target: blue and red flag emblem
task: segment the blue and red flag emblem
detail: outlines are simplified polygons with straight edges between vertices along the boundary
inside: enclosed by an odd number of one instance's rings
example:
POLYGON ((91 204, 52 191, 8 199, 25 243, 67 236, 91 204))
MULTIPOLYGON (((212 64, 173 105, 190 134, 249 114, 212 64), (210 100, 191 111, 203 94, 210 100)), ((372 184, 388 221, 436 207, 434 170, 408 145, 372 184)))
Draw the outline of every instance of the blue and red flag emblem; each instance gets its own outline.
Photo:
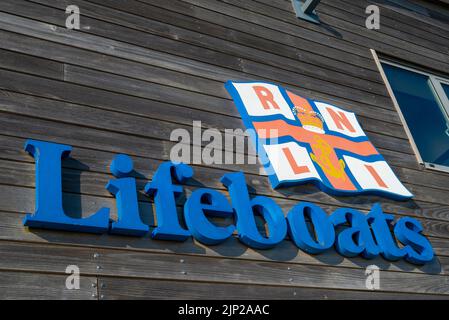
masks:
POLYGON ((359 124, 355 114, 328 103, 307 99, 288 91, 281 87, 267 82, 238 82, 228 81, 225 86, 232 97, 247 129, 253 129, 259 157, 265 168, 273 188, 311 182, 315 183, 326 192, 341 195, 350 195, 362 193, 372 193, 385 195, 397 199, 407 199, 413 196, 398 179, 383 157, 371 143, 359 124))

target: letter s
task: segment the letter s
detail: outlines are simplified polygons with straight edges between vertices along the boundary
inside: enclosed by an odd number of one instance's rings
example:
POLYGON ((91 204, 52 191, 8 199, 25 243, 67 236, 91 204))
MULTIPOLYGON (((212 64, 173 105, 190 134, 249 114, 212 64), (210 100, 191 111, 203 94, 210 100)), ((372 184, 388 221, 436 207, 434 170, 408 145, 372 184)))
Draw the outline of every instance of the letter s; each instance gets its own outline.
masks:
POLYGON ((434 252, 432 246, 427 238, 421 234, 423 228, 419 221, 415 219, 409 217, 406 217, 399 219, 394 228, 394 233, 397 238, 402 244, 406 245, 407 255, 406 253, 405 259, 410 262, 416 264, 423 264, 432 260, 434 256, 434 252))

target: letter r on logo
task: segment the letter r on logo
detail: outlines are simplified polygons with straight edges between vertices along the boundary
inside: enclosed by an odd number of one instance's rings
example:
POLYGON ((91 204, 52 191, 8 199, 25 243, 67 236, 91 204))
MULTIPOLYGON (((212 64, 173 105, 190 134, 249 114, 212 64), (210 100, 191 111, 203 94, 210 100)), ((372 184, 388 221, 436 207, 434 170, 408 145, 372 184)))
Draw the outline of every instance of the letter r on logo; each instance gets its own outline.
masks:
POLYGON ((264 109, 268 110, 271 108, 278 109, 279 111, 280 107, 275 101, 273 93, 268 89, 262 86, 253 86, 253 89, 264 108, 264 109))

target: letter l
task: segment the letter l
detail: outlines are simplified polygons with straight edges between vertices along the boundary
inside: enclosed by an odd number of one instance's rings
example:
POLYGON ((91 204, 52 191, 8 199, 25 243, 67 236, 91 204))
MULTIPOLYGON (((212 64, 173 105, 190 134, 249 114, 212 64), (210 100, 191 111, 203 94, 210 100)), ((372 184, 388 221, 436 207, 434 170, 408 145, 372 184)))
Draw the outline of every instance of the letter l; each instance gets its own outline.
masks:
POLYGON ((30 227, 97 233, 102 233, 107 231, 109 226, 109 208, 103 208, 93 215, 87 218, 72 218, 65 215, 62 202, 62 186, 61 159, 68 157, 72 149, 71 146, 41 141, 32 140, 28 140, 25 144, 25 150, 35 158, 36 168, 36 210, 33 215, 29 214, 24 219, 24 225, 30 227))

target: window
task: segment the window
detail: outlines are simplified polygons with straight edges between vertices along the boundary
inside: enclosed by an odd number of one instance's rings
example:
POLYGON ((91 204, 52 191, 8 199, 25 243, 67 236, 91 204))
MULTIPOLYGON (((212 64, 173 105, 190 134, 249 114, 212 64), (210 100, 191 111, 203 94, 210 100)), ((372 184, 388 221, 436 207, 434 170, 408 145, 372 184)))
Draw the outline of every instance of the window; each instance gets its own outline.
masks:
POLYGON ((380 61, 387 80, 395 99, 395 104, 399 109, 400 114, 412 143, 418 159, 427 168, 446 171, 449 172, 449 80, 441 78, 437 76, 402 66, 386 61, 380 61))

